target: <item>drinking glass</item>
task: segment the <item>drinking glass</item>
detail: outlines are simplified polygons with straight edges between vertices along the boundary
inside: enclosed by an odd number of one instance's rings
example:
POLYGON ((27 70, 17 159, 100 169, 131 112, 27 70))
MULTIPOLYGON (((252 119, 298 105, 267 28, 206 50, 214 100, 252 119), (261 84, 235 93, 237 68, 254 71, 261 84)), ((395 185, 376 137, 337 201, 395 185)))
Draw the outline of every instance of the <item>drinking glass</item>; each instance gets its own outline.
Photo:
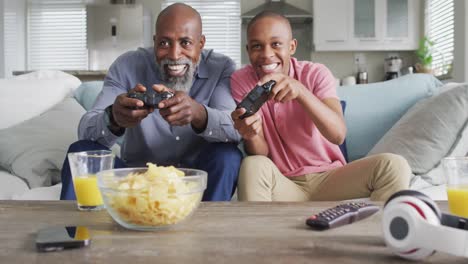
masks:
POLYGON ((468 157, 447 157, 442 160, 444 170, 447 181, 447 191, 449 210, 452 214, 463 217, 468 217, 468 157))
POLYGON ((103 209, 104 207, 102 196, 98 188, 96 174, 101 171, 104 170, 112 169, 114 164, 114 154, 109 150, 99 150, 95 151, 88 151, 69 153, 68 158, 70 166, 77 203, 78 209, 84 211, 95 211, 103 209))

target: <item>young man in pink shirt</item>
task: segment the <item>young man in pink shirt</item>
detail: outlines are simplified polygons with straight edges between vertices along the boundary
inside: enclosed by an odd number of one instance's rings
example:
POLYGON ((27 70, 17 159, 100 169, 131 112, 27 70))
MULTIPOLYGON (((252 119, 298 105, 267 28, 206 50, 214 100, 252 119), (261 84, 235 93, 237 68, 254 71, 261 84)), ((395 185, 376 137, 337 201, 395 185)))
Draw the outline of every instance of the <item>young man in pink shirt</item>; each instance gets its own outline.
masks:
POLYGON ((235 127, 243 137, 245 149, 249 156, 244 159, 241 166, 238 185, 238 200, 259 201, 298 201, 321 200, 341 200, 366 197, 370 196, 371 200, 385 200, 395 192, 408 188, 411 171, 407 161, 400 156, 392 154, 383 154, 367 157, 347 164, 338 146, 345 140, 346 130, 341 105, 336 93, 335 79, 332 74, 324 65, 303 61, 297 61, 293 56, 298 42, 293 38, 290 23, 284 16, 271 12, 262 12, 252 19, 247 28, 248 41, 247 48, 251 64, 235 72, 231 77, 231 88, 234 99, 239 103, 255 85, 275 80, 276 84, 270 93, 269 99, 257 113, 244 119, 239 119, 246 111, 243 107, 231 113, 235 127))

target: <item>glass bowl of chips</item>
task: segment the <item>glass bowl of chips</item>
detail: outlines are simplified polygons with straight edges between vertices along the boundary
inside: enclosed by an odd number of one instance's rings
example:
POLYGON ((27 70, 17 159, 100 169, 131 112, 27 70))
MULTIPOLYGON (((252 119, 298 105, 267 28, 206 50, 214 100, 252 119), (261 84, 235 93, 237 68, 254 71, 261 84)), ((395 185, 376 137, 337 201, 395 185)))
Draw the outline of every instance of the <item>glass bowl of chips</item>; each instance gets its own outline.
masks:
POLYGON ((126 228, 136 230, 154 230, 173 226, 189 218, 199 205, 206 187, 207 177, 207 173, 201 170, 159 166, 149 163, 147 168, 131 168, 115 169, 102 171, 97 174, 99 188, 101 192, 105 206, 108 212, 115 221, 126 228))

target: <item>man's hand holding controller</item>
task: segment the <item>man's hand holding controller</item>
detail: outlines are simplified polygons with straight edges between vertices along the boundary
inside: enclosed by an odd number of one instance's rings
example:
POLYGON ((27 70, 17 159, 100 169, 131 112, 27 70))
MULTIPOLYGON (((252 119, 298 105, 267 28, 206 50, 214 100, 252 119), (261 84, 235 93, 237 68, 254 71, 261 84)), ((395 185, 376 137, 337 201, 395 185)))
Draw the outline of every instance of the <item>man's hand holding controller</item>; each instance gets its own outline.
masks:
POLYGON ((258 111, 261 107, 269 98, 269 94, 272 89, 275 85, 277 81, 271 80, 266 82, 262 85, 256 85, 238 105, 237 108, 243 108, 247 111, 242 115, 241 114, 240 119, 244 119, 244 118, 252 115, 258 111))
POLYGON ((231 116, 234 122, 234 126, 238 131, 241 135, 243 139, 248 140, 253 138, 258 135, 262 132, 262 118, 257 112, 261 107, 268 99, 269 93, 276 83, 274 80, 266 81, 263 85, 258 85, 253 88, 244 98, 238 105, 236 110, 232 112, 231 116))
POLYGON ((197 132, 201 132, 206 128, 207 120, 207 113, 205 107, 189 96, 188 93, 181 91, 175 91, 161 84, 156 84, 152 86, 154 93, 145 93, 146 89, 141 89, 141 87, 137 85, 127 96, 127 100, 132 100, 133 104, 126 107, 132 107, 133 111, 142 110, 147 110, 142 112, 132 112, 138 116, 137 122, 133 125, 139 124, 138 123, 149 114, 154 111, 155 108, 159 109, 159 114, 172 126, 182 126, 191 124, 193 129, 197 132))
POLYGON ((128 97, 130 98, 134 98, 140 100, 144 102, 144 107, 149 108, 159 108, 159 103, 164 100, 168 99, 174 96, 174 94, 170 92, 166 91, 165 92, 157 93, 152 93, 132 92, 128 93, 128 97))
POLYGON ((159 108, 160 100, 164 94, 165 99, 172 97, 170 92, 162 93, 157 94, 161 97, 149 96, 154 93, 150 93, 146 94, 147 90, 146 87, 141 84, 137 84, 129 93, 125 93, 117 96, 113 104, 109 110, 107 109, 109 115, 113 115, 109 119, 111 120, 109 129, 110 128, 112 132, 125 128, 135 127, 137 125, 149 114, 153 112, 155 107, 159 108), (159 104, 150 104, 150 103, 158 102, 159 104), (145 99, 147 100, 140 100, 145 99))

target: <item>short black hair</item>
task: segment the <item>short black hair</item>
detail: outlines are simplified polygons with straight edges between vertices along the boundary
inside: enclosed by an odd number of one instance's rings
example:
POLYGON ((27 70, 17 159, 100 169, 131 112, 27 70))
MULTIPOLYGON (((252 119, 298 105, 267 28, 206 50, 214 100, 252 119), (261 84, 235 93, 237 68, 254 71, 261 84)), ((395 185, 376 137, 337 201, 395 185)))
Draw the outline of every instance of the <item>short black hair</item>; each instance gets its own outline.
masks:
POLYGON ((283 15, 272 11, 266 10, 264 11, 263 11, 254 16, 251 21, 250 20, 247 26, 247 33, 248 33, 251 26, 257 21, 263 18, 270 17, 279 19, 286 23, 290 30, 292 36, 292 29, 291 24, 288 18, 287 18, 283 15))

